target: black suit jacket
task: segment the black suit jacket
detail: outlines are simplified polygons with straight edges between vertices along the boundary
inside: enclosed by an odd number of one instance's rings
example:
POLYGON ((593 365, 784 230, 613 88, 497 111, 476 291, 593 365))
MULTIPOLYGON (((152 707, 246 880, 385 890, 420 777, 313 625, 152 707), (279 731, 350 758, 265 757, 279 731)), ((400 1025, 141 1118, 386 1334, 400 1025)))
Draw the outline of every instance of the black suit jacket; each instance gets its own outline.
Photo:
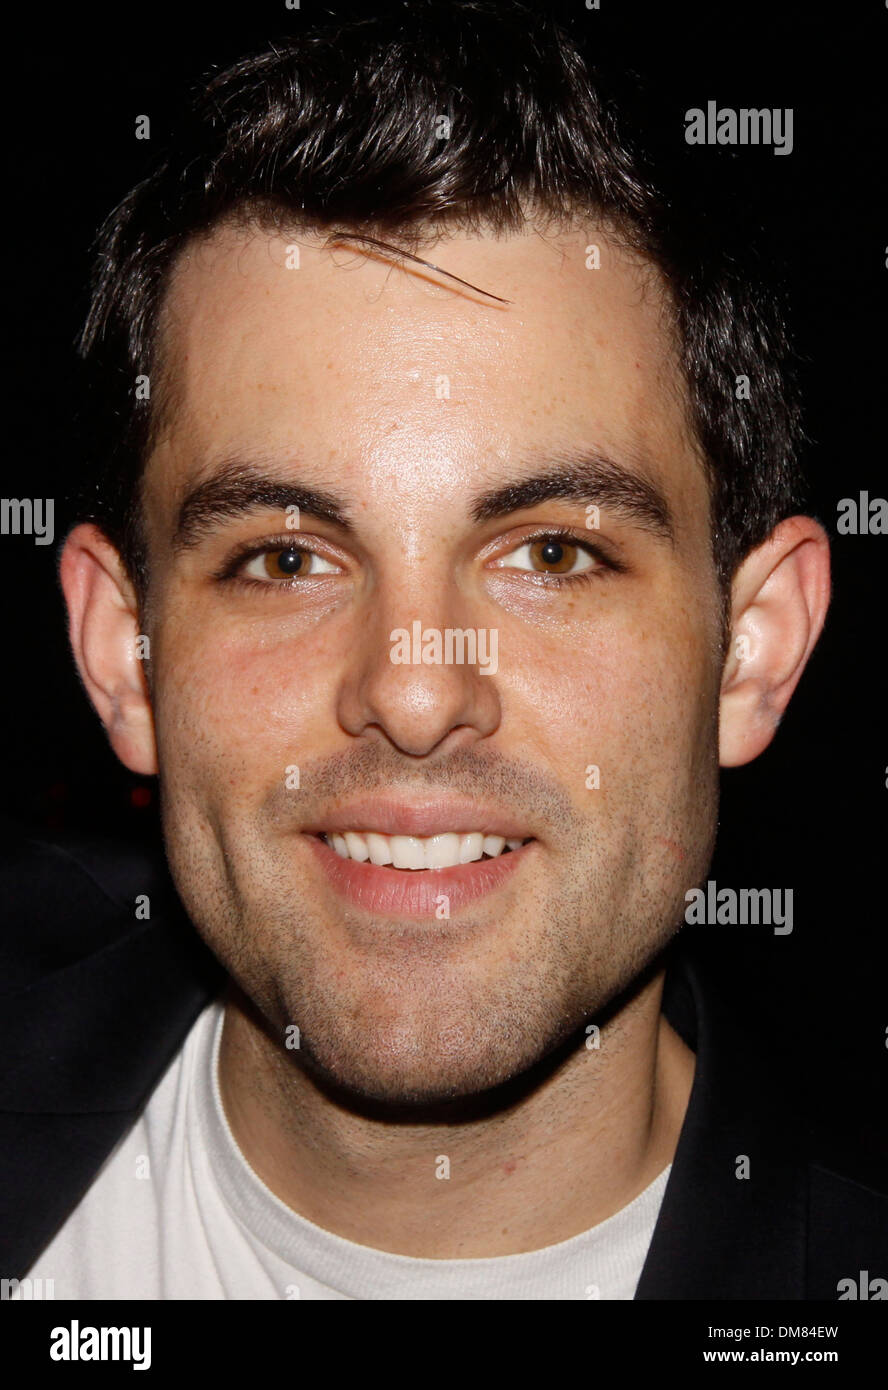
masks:
MULTIPOLYGON (((22 1278, 88 1188, 109 1151, 138 1115, 204 1005, 225 986, 225 975, 186 919, 158 854, 82 841, 65 845, 22 839, 7 845, 0 878, 5 913, 0 964, 0 1278, 22 1278), (138 921, 134 905, 138 894, 149 895, 151 917, 138 921)), ((678 950, 671 961, 663 1004, 669 1019, 698 1055, 694 1087, 663 1202, 635 1299, 837 1299, 839 1280, 888 1275, 888 1197, 844 1167, 823 1162, 824 1139, 792 1106, 792 1087, 747 1016, 742 1019, 689 952, 678 950), (735 1176, 745 1154, 750 1177, 735 1176)))

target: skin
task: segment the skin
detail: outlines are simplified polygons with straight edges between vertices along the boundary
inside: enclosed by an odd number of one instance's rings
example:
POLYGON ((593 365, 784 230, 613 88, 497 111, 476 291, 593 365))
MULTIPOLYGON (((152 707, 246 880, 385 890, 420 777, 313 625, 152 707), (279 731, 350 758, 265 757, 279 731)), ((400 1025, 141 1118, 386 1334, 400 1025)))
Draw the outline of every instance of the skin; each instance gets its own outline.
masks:
POLYGON ((143 618, 117 552, 94 526, 77 526, 68 537, 60 566, 77 666, 119 758, 136 773, 159 773, 165 839, 175 883, 196 927, 231 974, 220 1061, 220 1091, 233 1132, 248 1161, 279 1198, 316 1223, 357 1242, 411 1256, 449 1258, 513 1254, 564 1240, 607 1218, 640 1193, 673 1157, 693 1079, 694 1057, 661 1015, 662 950, 683 918, 686 890, 706 878, 716 827, 718 767, 746 763, 767 747, 821 630, 829 598, 828 539, 813 519, 789 518, 742 565, 732 586, 731 643, 723 661, 705 474, 689 430, 662 290, 651 271, 590 224, 543 235, 535 226, 507 238, 451 232, 422 256, 512 303, 503 305, 425 269, 299 237, 300 269, 286 268, 288 239, 257 229, 221 228, 180 258, 166 299, 162 346, 172 408, 146 468, 144 498, 152 583, 143 618), (374 792, 479 794, 523 811, 537 846, 503 888, 462 908, 447 925, 381 919, 334 896, 300 832, 352 796, 374 792), (182 495, 232 454, 336 494, 353 510, 355 535, 303 513, 298 534, 336 569, 286 586, 248 589, 213 577, 237 546, 281 534, 282 514, 268 507, 220 524, 184 553, 170 543, 182 495), (518 452, 588 446, 627 461, 665 493, 676 523, 672 545, 605 507, 593 533, 581 502, 551 501, 478 525, 466 499, 521 475, 518 452), (497 629, 499 668, 391 664, 389 633, 420 617, 425 627, 497 629), (559 586, 544 569, 519 568, 528 533, 558 525, 607 545, 626 568, 559 586), (150 664, 133 659, 134 636, 150 635, 150 664), (585 247, 602 246, 601 270, 586 269, 585 247), (600 1048, 585 1046, 588 1020, 601 1022, 600 1048), (285 791, 285 769, 298 763, 301 789, 285 791), (290 1024, 301 1028, 300 1051, 283 1046, 290 1024), (439 1155, 450 1159, 450 1180, 436 1180, 439 1155), (600 767, 600 787, 586 788, 588 765, 600 767), (450 377, 450 397, 435 395, 440 374, 450 377))

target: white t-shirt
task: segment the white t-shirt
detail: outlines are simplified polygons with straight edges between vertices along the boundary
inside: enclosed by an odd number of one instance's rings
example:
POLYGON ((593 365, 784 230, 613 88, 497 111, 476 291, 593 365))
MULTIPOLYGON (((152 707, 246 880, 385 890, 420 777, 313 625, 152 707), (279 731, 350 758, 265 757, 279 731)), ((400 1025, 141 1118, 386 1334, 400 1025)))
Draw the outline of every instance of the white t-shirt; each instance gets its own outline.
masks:
POLYGON ((667 1167, 631 1204, 587 1232, 535 1251, 498 1257, 444 1260, 407 1257, 359 1245, 311 1223, 281 1202, 250 1167, 231 1133, 219 1095, 217 1067, 225 1004, 219 999, 205 1007, 135 1123, 106 1159, 91 1186, 27 1275, 52 1280, 55 1299, 217 1299, 536 1300, 633 1299, 671 1168, 667 1167))

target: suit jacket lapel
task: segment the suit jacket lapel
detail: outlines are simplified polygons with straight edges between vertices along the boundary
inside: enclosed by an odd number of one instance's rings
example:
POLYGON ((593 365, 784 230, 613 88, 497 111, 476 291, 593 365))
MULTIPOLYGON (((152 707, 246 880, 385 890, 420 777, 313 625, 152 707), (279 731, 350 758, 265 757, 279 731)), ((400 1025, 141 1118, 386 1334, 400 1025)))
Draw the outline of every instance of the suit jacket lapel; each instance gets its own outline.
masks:
POLYGON ((675 967, 689 989, 696 1021, 696 1072, 688 1108, 656 1227, 635 1295, 636 1299, 804 1299, 807 1195, 807 1166, 798 1142, 799 1129, 768 1054, 768 1041, 751 1016, 741 1020, 697 962, 679 958, 675 967))
POLYGON ((129 913, 122 918, 118 938, 4 999, 0 1044, 4 1060, 0 1096, 0 1275, 21 1278, 91 1184, 101 1163, 138 1114, 204 1006, 224 982, 224 975, 183 915, 135 923, 129 913))

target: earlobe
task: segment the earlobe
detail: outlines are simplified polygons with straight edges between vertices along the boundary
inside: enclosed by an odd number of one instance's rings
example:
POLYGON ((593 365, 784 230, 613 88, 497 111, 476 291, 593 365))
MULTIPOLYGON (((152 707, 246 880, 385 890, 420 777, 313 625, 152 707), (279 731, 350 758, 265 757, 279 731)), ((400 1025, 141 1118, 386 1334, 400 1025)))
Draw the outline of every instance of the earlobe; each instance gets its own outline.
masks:
POLYGON ((742 765, 759 755, 770 743, 823 628, 830 597, 829 541, 824 528, 812 518, 797 515, 779 524, 765 543, 749 554, 736 574, 732 588, 732 621, 731 640, 723 674, 720 709, 720 764, 725 767, 742 765))
POLYGON ((59 578, 68 610, 70 642, 81 680, 105 728, 116 755, 131 771, 148 776, 158 771, 150 695, 143 665, 135 592, 115 547, 94 524, 76 526, 67 536, 59 564, 59 578))

